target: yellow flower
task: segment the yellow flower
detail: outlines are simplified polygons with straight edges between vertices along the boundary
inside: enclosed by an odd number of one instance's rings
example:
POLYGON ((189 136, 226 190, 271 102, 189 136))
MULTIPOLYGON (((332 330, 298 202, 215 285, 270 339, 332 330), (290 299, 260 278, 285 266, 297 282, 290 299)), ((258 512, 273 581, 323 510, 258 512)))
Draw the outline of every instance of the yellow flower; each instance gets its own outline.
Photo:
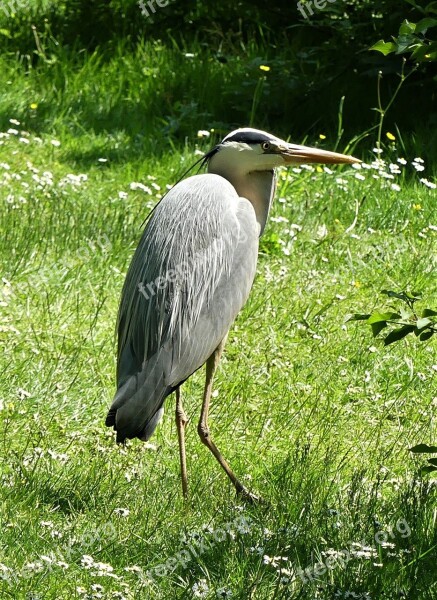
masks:
POLYGON ((319 173, 323 173, 323 168, 319 165, 317 165, 316 170, 319 173))
POLYGON ((266 72, 270 71, 270 67, 265 65, 260 65, 259 69, 266 72))
POLYGON ((418 211, 422 210, 422 205, 419 203, 415 204, 413 204, 412 207, 414 210, 418 211))
POLYGON ((360 288, 362 285, 360 281, 354 281, 353 284, 356 288, 360 288))
POLYGON ((35 110, 38 108, 38 104, 36 103, 31 103, 30 105, 30 109, 35 110))
POLYGON ((322 134, 320 134, 319 137, 321 140, 325 140, 326 139, 326 135, 322 134))
POLYGON ((388 132, 386 134, 387 138, 391 141, 395 141, 396 138, 395 137, 392 133, 388 132))

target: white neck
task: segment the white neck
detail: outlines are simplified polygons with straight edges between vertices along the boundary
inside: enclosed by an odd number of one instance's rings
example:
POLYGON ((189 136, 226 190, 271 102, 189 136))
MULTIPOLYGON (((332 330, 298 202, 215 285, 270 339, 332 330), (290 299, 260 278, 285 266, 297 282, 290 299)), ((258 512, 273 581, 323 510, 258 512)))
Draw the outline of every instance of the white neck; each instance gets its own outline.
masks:
POLYGON ((230 182, 234 187, 239 196, 247 198, 253 205, 260 230, 259 235, 261 236, 264 230, 275 191, 276 187, 276 177, 273 169, 270 171, 254 171, 250 172, 238 171, 230 168, 220 160, 220 151, 216 156, 212 157, 208 166, 208 172, 222 176, 230 182))

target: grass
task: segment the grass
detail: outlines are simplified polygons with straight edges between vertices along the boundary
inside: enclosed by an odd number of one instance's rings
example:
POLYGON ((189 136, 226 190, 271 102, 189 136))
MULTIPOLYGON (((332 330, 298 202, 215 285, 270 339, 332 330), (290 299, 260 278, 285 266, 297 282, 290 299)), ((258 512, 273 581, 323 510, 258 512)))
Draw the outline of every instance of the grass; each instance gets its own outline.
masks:
MULTIPOLYGON (((418 442, 435 443, 435 345, 408 339, 386 349, 361 324, 345 323, 345 315, 387 305, 380 289, 420 289, 431 306, 435 306, 435 192, 419 179, 434 180, 431 166, 416 172, 412 153, 401 166, 395 145, 385 149, 385 165, 335 171, 299 169, 281 173, 277 198, 261 246, 258 273, 249 301, 233 326, 216 380, 210 423, 214 440, 247 486, 267 499, 265 506, 243 506, 196 434, 204 372, 197 372, 183 387, 189 421, 187 442, 190 500, 186 505, 181 498, 173 397, 166 400, 167 414, 149 445, 134 441, 119 449, 102 423, 114 391, 114 325, 123 279, 147 213, 183 169, 193 163, 196 144, 205 150, 208 143, 193 137, 178 148, 138 136, 142 117, 128 112, 129 125, 112 128, 110 75, 105 71, 109 91, 101 101, 93 81, 99 66, 85 64, 81 79, 71 70, 58 68, 57 75, 76 83, 56 97, 57 80, 35 73, 25 77, 16 65, 1 77, 12 82, 2 100, 3 130, 18 130, 0 135, 1 260, 2 275, 0 332, 3 340, 0 423, 2 539, 0 549, 0 597, 17 599, 126 598, 164 599, 202 597, 323 599, 340 598, 427 600, 437 598, 435 571, 437 552, 435 478, 418 476, 421 461, 407 451, 418 442), (143 182, 150 190, 130 189, 133 182, 143 182), (400 173, 391 173, 388 164, 398 164, 400 173), (85 99, 76 106, 81 86, 85 99)), ((209 119, 200 116, 189 125, 205 129, 209 119)), ((150 87, 143 102, 154 101, 150 87)), ((115 61, 111 82, 118 81, 115 61)))

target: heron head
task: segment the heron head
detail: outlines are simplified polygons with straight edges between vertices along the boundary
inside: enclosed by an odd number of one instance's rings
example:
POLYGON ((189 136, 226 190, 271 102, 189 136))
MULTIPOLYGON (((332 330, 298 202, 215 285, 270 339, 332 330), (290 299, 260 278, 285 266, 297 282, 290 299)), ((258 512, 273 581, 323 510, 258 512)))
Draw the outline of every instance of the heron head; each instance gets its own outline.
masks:
POLYGON ((359 160, 351 156, 310 147, 292 144, 280 139, 273 135, 260 130, 249 128, 242 128, 229 133, 220 143, 206 155, 209 165, 209 170, 215 172, 219 170, 232 170, 247 173, 258 171, 269 171, 277 167, 293 164, 312 163, 337 164, 350 164, 360 162, 359 160))

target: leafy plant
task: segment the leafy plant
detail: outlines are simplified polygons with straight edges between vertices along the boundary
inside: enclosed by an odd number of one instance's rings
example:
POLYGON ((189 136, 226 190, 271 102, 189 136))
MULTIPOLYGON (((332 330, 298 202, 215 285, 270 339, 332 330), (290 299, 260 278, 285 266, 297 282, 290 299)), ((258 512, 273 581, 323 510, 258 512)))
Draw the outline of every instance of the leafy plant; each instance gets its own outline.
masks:
MULTIPOLYGON (((377 311, 370 314, 353 314, 348 317, 346 321, 365 321, 370 325, 374 338, 386 328, 391 326, 391 330, 384 339, 384 345, 386 346, 402 339, 412 332, 421 342, 430 339, 437 331, 437 311, 427 308, 423 309, 420 316, 416 313, 415 304, 421 298, 421 294, 417 292, 399 292, 387 290, 380 291, 390 298, 396 298, 403 303, 397 312, 393 312, 396 308, 390 307, 390 311, 383 312, 377 311)), ((414 454, 430 454, 437 453, 437 446, 432 446, 422 443, 408 449, 414 454)), ((420 473, 429 473, 437 471, 437 457, 431 457, 420 469, 420 473)))
MULTIPOLYGON (((415 24, 405 19, 400 26, 398 36, 392 38, 392 41, 386 42, 382 39, 375 43, 370 49, 380 52, 385 56, 392 53, 399 54, 410 54, 410 58, 418 62, 430 62, 437 61, 437 41, 428 36, 428 30, 437 26, 437 18, 425 17, 415 24)), ((433 2, 433 12, 437 13, 437 2, 433 2)))
POLYGON ((391 331, 384 337, 384 345, 389 345, 402 339, 412 332, 421 341, 425 341, 431 338, 437 331, 437 311, 429 308, 424 308, 419 316, 415 308, 415 303, 421 298, 421 294, 416 292, 408 293, 404 291, 400 292, 386 290, 382 290, 382 293, 391 298, 395 298, 399 300, 403 303, 398 311, 391 306, 389 311, 378 311, 368 314, 353 314, 348 316, 347 321, 365 321, 371 328, 374 337, 378 336, 383 330, 389 327, 391 331))
MULTIPOLYGON (((437 454, 437 446, 429 446, 426 444, 419 444, 409 449, 412 453, 419 454, 437 454)), ((437 471, 437 457, 433 457, 428 459, 428 464, 424 465, 420 469, 422 473, 428 473, 432 472, 437 471)))

